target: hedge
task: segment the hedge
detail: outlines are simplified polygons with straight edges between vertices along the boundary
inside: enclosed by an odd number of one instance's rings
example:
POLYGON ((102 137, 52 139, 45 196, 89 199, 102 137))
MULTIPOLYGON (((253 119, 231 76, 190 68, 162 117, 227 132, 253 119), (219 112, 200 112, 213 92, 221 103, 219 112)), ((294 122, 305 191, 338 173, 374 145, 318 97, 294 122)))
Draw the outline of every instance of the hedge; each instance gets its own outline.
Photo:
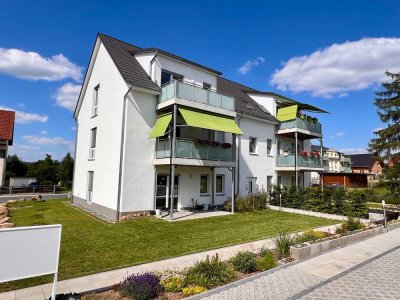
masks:
POLYGON ((367 196, 367 192, 364 190, 325 189, 317 188, 307 188, 303 189, 294 187, 288 188, 285 187, 281 189, 280 187, 276 186, 270 196, 269 204, 279 206, 280 201, 279 196, 281 193, 281 205, 284 207, 301 209, 318 212, 343 215, 362 218, 368 216, 367 196))

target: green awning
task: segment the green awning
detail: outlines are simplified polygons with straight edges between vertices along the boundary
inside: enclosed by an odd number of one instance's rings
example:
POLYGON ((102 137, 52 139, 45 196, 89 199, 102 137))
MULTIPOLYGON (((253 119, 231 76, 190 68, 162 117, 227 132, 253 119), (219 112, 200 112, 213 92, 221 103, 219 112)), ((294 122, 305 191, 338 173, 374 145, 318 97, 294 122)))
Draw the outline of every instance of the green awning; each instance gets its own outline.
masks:
POLYGON ((158 118, 155 125, 152 130, 150 134, 149 138, 154 138, 162 136, 164 136, 169 124, 170 123, 172 118, 172 114, 170 113, 159 117, 158 118))
POLYGON ((178 108, 183 117, 186 123, 190 126, 219 131, 237 134, 243 134, 242 130, 238 126, 233 119, 226 118, 195 111, 190 110, 182 108, 178 108))
POLYGON ((285 107, 278 109, 277 119, 280 121, 284 121, 293 120, 297 118, 298 105, 293 105, 291 106, 285 107))

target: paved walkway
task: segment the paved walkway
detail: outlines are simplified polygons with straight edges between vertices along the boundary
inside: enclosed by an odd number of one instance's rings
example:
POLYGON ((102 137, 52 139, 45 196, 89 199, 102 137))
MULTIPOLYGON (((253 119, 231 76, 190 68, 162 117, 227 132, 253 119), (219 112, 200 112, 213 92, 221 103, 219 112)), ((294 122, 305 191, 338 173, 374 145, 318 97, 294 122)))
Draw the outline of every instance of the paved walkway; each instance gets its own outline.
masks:
MULTIPOLYGON (((154 262, 102 273, 60 281, 57 286, 57 293, 67 293, 74 292, 78 293, 110 287, 122 281, 128 274, 132 274, 152 271, 181 270, 192 265, 197 261, 206 259, 207 256, 211 256, 217 253, 222 260, 227 260, 240 251, 258 251, 263 247, 273 248, 273 243, 272 239, 266 239, 223 248, 198 253, 154 262)), ((48 299, 51 295, 52 283, 4 293, 0 293, 0 300, 37 300, 48 299)), ((317 229, 322 231, 331 232, 335 230, 335 224, 317 229)))
POLYGON ((396 282, 400 272, 398 267, 400 260, 400 250, 396 250, 400 247, 400 228, 388 232, 349 246, 328 252, 304 261, 296 262, 287 266, 256 275, 236 283, 231 284, 192 298, 190 299, 207 299, 211 300, 232 299, 249 299, 253 300, 274 299, 321 299, 380 299, 382 294, 387 299, 399 299, 399 287, 396 282))

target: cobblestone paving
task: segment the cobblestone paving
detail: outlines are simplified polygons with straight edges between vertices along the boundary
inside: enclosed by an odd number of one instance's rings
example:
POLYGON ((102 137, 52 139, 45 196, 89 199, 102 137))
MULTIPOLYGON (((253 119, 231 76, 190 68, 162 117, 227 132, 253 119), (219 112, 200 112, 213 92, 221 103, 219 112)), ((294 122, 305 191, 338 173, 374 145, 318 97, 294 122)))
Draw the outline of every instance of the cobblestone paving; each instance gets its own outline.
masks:
POLYGON ((387 254, 355 270, 314 290, 299 299, 305 300, 326 299, 400 299, 400 286, 397 281, 400 275, 400 248, 387 254))
POLYGON ((237 300, 269 299, 286 299, 307 289, 323 281, 323 278, 298 270, 295 266, 281 270, 230 289, 203 299, 217 300, 222 299, 237 300))

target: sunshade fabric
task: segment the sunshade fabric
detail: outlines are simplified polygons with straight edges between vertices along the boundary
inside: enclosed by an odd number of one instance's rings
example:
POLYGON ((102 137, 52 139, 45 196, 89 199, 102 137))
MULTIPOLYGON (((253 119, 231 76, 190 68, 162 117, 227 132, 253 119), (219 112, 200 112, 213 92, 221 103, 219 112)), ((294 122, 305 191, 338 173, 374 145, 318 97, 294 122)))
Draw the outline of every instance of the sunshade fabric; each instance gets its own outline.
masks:
POLYGON ((170 113, 159 117, 158 118, 155 125, 152 130, 150 134, 149 138, 154 138, 159 137, 164 135, 168 126, 171 121, 172 117, 172 114, 170 113))
POLYGON ((278 109, 278 113, 277 118, 279 121, 284 121, 293 120, 297 118, 298 105, 294 105, 286 107, 285 107, 278 109))
POLYGON ((188 126, 190 126, 219 131, 237 134, 243 134, 242 130, 238 126, 233 119, 226 118, 207 114, 182 108, 179 108, 179 110, 188 126))

